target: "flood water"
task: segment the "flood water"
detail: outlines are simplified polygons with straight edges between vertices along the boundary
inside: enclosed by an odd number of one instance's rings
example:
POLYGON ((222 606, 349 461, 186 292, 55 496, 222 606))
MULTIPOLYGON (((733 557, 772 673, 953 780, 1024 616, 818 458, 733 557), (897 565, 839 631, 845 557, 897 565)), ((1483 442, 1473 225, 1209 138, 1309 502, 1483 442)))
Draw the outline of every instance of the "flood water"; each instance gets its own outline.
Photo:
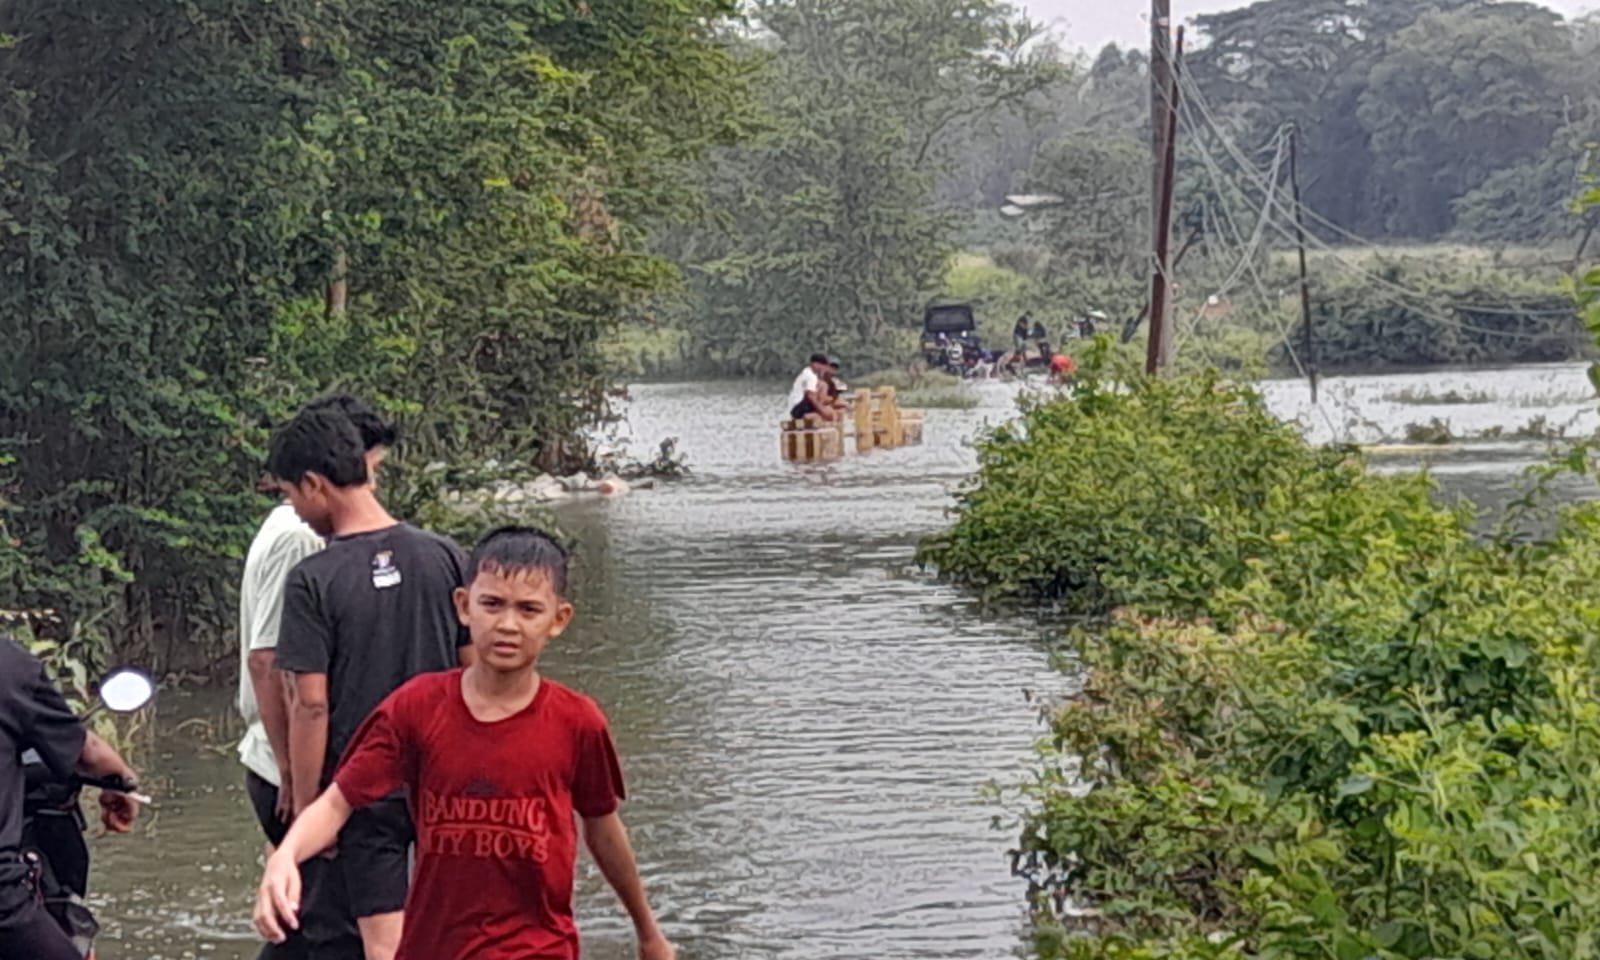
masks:
MULTIPOLYGON (((992 829, 998 810, 979 795, 986 782, 1024 777, 1039 726, 1033 697, 1059 695, 1069 681, 1049 668, 1049 629, 1027 616, 983 616, 968 600, 912 568, 916 540, 942 527, 952 491, 974 468, 968 437, 1011 413, 1013 387, 984 384, 974 411, 929 410, 923 446, 856 456, 822 467, 781 463, 775 431, 785 384, 730 383, 636 387, 629 420, 640 456, 671 435, 691 458, 692 479, 613 500, 561 506, 559 520, 581 540, 575 588, 579 619, 547 656, 547 673, 596 697, 611 716, 631 789, 625 812, 662 920, 685 960, 752 958, 993 958, 1014 955, 1021 941, 1024 890, 1008 869, 1009 832, 992 829)), ((229 691, 165 692, 143 767, 160 806, 135 836, 96 840, 94 904, 106 930, 100 955, 108 960, 254 957, 247 910, 259 867, 260 840, 241 788, 229 691)), ((1281 382, 1264 387, 1273 407, 1317 436, 1373 442, 1436 416, 1454 420, 1458 435, 1500 424, 1511 430, 1539 414, 1596 427, 1581 366, 1327 381, 1319 408, 1309 407, 1304 384, 1281 382), (1481 403, 1430 405, 1415 401, 1452 390, 1484 395, 1481 403)), ((1502 502, 1524 466, 1543 455, 1544 443, 1505 440, 1382 454, 1380 468, 1435 465, 1446 495, 1502 502)), ((591 866, 586 864, 579 904, 587 957, 612 960, 633 956, 628 926, 591 866)))

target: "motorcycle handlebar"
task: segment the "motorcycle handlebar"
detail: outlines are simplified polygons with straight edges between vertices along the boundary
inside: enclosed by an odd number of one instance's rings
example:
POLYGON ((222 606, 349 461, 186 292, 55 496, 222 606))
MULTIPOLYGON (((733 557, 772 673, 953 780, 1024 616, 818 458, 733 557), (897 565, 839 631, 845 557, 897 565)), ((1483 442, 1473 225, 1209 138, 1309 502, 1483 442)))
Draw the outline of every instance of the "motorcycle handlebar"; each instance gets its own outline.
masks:
POLYGON ((101 777, 78 775, 73 778, 78 784, 121 793, 136 795, 138 791, 138 784, 124 776, 116 775, 101 777))

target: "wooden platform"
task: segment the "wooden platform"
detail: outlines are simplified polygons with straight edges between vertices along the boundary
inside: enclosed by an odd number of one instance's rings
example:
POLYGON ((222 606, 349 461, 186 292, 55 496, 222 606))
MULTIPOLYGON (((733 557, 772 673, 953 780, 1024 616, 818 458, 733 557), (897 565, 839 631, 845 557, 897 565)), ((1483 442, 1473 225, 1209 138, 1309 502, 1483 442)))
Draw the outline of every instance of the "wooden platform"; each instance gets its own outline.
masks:
POLYGON ((780 447, 783 459, 792 462, 826 462, 841 458, 846 451, 847 425, 852 426, 856 450, 860 454, 873 449, 887 449, 921 443, 923 438, 924 412, 920 410, 903 410, 899 408, 894 388, 858 391, 850 399, 850 415, 835 422, 809 423, 803 420, 780 420, 780 447))

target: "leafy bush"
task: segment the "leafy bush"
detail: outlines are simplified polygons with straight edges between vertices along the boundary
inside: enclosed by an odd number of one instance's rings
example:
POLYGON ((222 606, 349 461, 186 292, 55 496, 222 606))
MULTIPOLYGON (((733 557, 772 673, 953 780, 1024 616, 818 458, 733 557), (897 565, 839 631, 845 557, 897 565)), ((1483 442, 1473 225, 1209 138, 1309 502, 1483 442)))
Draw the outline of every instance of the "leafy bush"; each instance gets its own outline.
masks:
POLYGON ((1355 576, 1288 593, 1261 580, 1219 597, 1248 612, 1231 629, 1122 615, 1103 631, 1079 633, 1075 647, 1089 676, 1083 694, 1055 713, 1044 773, 1025 790, 1033 804, 1022 839, 1023 867, 1035 886, 1042 956, 1473 957, 1565 957, 1591 955, 1599 854, 1594 835, 1600 808, 1600 718, 1594 607, 1574 601, 1600 571, 1600 513, 1585 507, 1546 545, 1516 548, 1472 542, 1466 530, 1423 554, 1403 534, 1355 576), (1086 936, 1068 936, 1059 902, 1093 909, 1086 936), (1403 558, 1421 568, 1407 575, 1394 561, 1403 558))
POLYGON ((1315 580, 1344 575, 1363 561, 1348 548, 1352 541, 1405 517, 1421 526, 1420 536, 1463 521, 1456 513, 1435 511, 1429 504, 1430 483, 1418 477, 1369 476, 1351 449, 1313 447, 1268 412, 1258 394, 1210 375, 1116 383, 1104 379, 1091 355, 1072 397, 1048 402, 1027 399, 1020 420, 997 427, 979 446, 979 471, 959 494, 954 528, 922 545, 918 560, 994 599, 1010 597, 1056 603, 1072 613, 1102 613, 1122 604, 1153 613, 1223 615, 1213 602, 1219 586, 1239 587, 1264 567, 1276 579, 1315 580))
POLYGON ((981 473, 961 495, 955 528, 923 548, 923 560, 992 596, 1047 598, 1107 617, 1070 633, 1071 666, 1082 671, 1083 689, 1051 712, 1038 775, 1026 785, 1017 869, 1030 880, 1037 951, 1042 958, 1546 958, 1592 956, 1600 949, 1600 607, 1585 600, 1600 572, 1600 507, 1572 508, 1548 540, 1476 539, 1470 510, 1433 504, 1425 477, 1370 476, 1350 451, 1313 448, 1265 413, 1253 392, 1205 377, 1113 386, 1090 376, 1077 396, 1028 406, 1017 424, 1000 428, 981 444, 981 473))

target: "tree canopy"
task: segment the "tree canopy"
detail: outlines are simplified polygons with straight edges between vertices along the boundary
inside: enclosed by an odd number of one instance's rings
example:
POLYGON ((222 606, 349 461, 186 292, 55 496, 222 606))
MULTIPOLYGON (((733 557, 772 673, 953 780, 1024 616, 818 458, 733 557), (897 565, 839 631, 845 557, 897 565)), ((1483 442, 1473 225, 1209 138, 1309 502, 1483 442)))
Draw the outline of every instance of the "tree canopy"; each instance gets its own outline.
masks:
POLYGON ((400 416, 406 435, 395 494, 403 497, 408 468, 462 454, 552 463, 567 453, 566 438, 604 402, 605 376, 594 346, 630 303, 662 287, 672 269, 644 247, 648 222, 685 211, 695 196, 685 172, 712 144, 732 141, 742 125, 744 72, 723 36, 732 0, 466 0, 448 5, 342 0, 51 3, 20 0, 0 7, 0 36, 0 299, 0 479, 6 550, 22 558, 0 563, 2 605, 47 606, 148 651, 197 634, 215 636, 229 622, 227 558, 240 554, 264 502, 253 493, 266 423, 328 387, 357 388, 400 416))

